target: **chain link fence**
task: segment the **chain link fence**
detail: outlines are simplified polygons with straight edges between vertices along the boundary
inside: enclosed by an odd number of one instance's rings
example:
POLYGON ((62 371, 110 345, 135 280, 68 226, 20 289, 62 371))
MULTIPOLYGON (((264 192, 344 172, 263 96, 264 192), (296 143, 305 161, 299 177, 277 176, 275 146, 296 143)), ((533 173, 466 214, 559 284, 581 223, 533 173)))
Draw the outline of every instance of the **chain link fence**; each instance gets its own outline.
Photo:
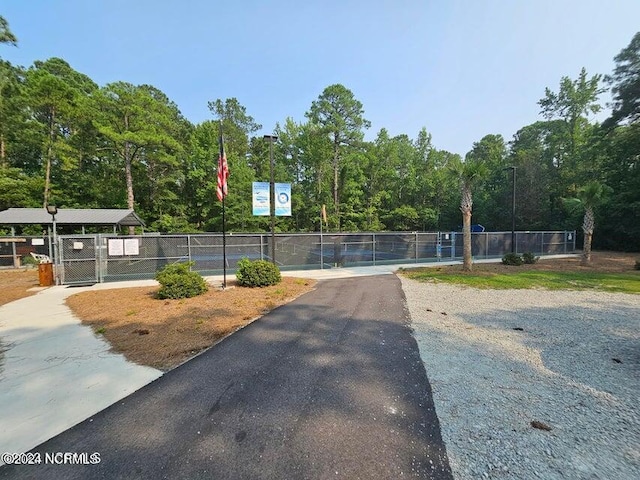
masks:
MULTIPOLYGON (((66 235, 58 237, 58 252, 57 269, 60 282, 68 285, 153 278, 156 272, 168 264, 179 262, 193 262, 192 269, 204 275, 222 274, 223 268, 223 240, 220 234, 116 236, 100 234, 96 235, 66 235)), ((436 232, 386 233, 333 233, 275 234, 275 262, 283 270, 337 268, 342 267, 448 261, 461 259, 463 252, 463 235, 459 232, 436 232)), ((515 232, 515 251, 519 253, 530 252, 537 255, 575 253, 575 231, 557 231, 553 232, 515 232)), ((229 234, 225 236, 227 272, 234 273, 238 262, 242 258, 271 260, 271 234, 229 234)), ((512 232, 483 232, 472 234, 472 251, 475 259, 499 258, 512 249, 512 232)))

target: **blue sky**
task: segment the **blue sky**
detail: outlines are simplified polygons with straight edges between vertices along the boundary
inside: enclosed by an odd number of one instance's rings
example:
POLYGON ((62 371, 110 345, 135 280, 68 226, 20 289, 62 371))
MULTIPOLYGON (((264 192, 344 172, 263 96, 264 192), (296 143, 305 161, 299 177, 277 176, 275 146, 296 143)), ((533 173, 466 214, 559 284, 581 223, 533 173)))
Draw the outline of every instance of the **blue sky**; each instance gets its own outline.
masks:
MULTIPOLYGON (((326 86, 336 83, 345 84, 364 105, 365 117, 373 123, 366 136, 370 140, 384 127, 393 135, 406 133, 414 139, 422 126, 428 128, 436 147, 464 154, 486 134, 502 134, 508 141, 519 128, 540 119, 538 102, 547 86, 556 91, 562 76, 576 78, 583 65, 589 73, 611 73, 614 57, 640 28, 640 0, 469 0, 465 1, 399 0, 238 0, 234 2, 203 0, 1 0, 0 11, 19 40, 19 48, 0 46, 0 57, 23 66, 57 55, 101 85, 115 81, 152 85, 164 91, 193 123, 212 118, 206 102, 236 96, 267 134, 287 117, 303 122, 305 112, 326 86)), ((604 103, 611 100, 608 93, 601 98, 604 103)))

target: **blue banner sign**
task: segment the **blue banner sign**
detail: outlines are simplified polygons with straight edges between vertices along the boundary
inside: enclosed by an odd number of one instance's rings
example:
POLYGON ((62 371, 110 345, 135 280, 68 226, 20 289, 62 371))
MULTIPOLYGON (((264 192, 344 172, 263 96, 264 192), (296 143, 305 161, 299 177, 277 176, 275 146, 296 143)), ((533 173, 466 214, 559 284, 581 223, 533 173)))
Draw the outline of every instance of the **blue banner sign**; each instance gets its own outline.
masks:
POLYGON ((270 216, 270 190, 268 182, 253 182, 253 192, 252 196, 253 200, 252 202, 253 206, 253 216, 270 216))
POLYGON ((291 183, 275 183, 275 216, 292 216, 291 197, 291 183))

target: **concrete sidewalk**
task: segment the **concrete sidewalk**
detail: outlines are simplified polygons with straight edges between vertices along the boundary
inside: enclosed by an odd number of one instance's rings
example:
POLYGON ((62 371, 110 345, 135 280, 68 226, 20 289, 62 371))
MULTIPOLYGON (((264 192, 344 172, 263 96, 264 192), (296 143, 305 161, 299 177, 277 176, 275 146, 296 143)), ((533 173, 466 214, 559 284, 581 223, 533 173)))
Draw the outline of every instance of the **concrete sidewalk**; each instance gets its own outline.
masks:
MULTIPOLYGON (((154 280, 143 280, 98 284, 88 287, 71 287, 59 286, 47 288, 32 296, 0 306, 0 426, 0 452, 25 452, 100 411, 161 376, 161 371, 128 362, 122 355, 109 352, 110 346, 104 339, 94 334, 90 327, 82 325, 65 304, 67 296, 84 291, 156 285, 154 280)), ((314 270, 286 271, 281 275, 324 280, 363 276, 391 274, 399 268, 456 264, 461 262, 440 262, 438 263, 392 265, 314 270)), ((223 276, 213 276, 206 279, 210 284, 220 284, 223 276)), ((234 279, 234 275, 227 275, 227 281, 234 279)))
MULTIPOLYGON (((162 371, 128 362, 123 355, 110 352, 110 345, 101 337, 94 334, 90 327, 82 325, 65 304, 66 297, 85 291, 157 285, 154 279, 97 284, 89 287, 75 287, 57 286, 43 289, 35 295, 0 306, 0 422, 0 452, 25 452, 100 411, 161 376, 162 371)), ((295 271, 283 272, 285 276, 312 278, 320 280, 370 275, 389 274, 400 266, 394 266, 295 271)), ((212 276, 206 278, 210 284, 220 284, 223 276, 212 276)), ((227 275, 227 281, 235 279, 235 275, 227 275)))
POLYGON ((128 362, 122 355, 109 352, 110 345, 93 333, 90 327, 83 326, 65 304, 65 298, 82 290, 53 286, 32 296, 0 306, 0 403, 0 452, 25 452, 131 393, 160 376, 163 372, 128 362))

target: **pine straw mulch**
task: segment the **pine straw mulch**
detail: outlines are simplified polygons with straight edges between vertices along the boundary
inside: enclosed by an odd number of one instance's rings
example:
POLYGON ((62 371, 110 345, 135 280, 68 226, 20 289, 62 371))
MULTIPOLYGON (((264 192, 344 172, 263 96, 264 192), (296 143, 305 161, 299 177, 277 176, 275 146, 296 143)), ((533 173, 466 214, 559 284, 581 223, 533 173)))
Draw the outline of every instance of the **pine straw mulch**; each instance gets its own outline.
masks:
POLYGON ((91 326, 96 333, 104 336, 114 351, 122 353, 129 361, 163 370, 169 370, 276 307, 284 304, 313 289, 317 282, 306 279, 284 277, 279 285, 260 288, 235 287, 234 282, 228 282, 229 287, 224 290, 211 286, 207 293, 190 299, 174 300, 160 300, 154 296, 160 287, 138 287, 82 292, 69 297, 66 302, 73 312, 83 323, 91 326))
POLYGON ((2 305, 34 294, 38 292, 39 282, 38 273, 37 269, 18 269, 14 270, 0 271, 0 305, 2 305))
MULTIPOLYGON (((472 275, 485 273, 490 274, 505 274, 530 270, 541 271, 572 272, 587 272, 616 273, 631 272, 635 271, 635 264, 636 260, 640 260, 640 253, 606 252, 597 251, 592 253, 591 263, 587 266, 581 266, 581 256, 565 258, 555 258, 541 259, 536 264, 523 265, 515 267, 501 264, 502 263, 474 263, 472 275)), ((435 267, 440 271, 449 272, 463 273, 461 263, 456 265, 435 267)), ((424 267, 425 269, 433 267, 424 267)))

